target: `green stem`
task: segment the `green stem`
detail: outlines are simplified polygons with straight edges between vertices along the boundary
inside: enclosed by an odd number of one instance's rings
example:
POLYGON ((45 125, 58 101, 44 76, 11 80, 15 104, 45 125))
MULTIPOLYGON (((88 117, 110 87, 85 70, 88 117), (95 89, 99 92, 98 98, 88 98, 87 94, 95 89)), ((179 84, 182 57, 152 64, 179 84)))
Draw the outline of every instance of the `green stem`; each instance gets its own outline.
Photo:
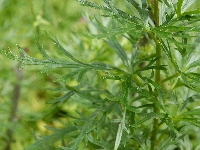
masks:
MULTIPOLYGON (((159 42, 157 40, 156 43, 156 57, 160 57, 161 55, 161 46, 159 42)), ((159 84, 161 80, 160 74, 160 70, 156 69, 155 74, 155 82, 159 84)), ((161 58, 159 59, 157 59, 156 64, 156 66, 160 66, 161 64, 161 58)))
POLYGON ((180 73, 176 73, 176 74, 170 76, 160 81, 160 83, 163 83, 170 80, 178 77, 179 75, 180 77, 180 73))
MULTIPOLYGON (((159 129, 158 124, 158 119, 154 119, 153 126, 153 130, 151 136, 151 150, 155 150, 155 149, 157 145, 157 137, 158 127, 159 129)), ((155 26, 158 27, 159 25, 159 9, 158 0, 155 0, 154 3, 154 16, 155 26)), ((161 46, 159 41, 157 37, 156 38, 155 36, 154 41, 156 45, 156 57, 160 57, 161 55, 161 46)), ((155 82, 159 84, 160 84, 161 79, 160 70, 157 69, 155 72, 155 82)), ((159 113, 159 109, 154 105, 153 110, 155 113, 159 113)), ((161 59, 158 59, 156 62, 156 66, 160 66, 161 64, 161 59)))

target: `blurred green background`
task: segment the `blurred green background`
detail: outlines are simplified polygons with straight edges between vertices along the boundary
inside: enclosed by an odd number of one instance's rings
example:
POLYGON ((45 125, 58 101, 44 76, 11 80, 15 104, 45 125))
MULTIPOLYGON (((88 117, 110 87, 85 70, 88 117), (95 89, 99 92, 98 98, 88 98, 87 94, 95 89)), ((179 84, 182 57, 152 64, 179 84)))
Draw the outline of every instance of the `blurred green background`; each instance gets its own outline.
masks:
MULTIPOLYGON (((48 87, 52 87, 51 84, 56 84, 52 82, 53 76, 45 74, 40 74, 38 70, 42 67, 34 66, 26 67, 22 70, 17 72, 17 74, 23 74, 23 78, 19 80, 16 75, 16 71, 18 67, 18 61, 11 60, 0 54, 1 65, 0 70, 0 144, 0 150, 9 149, 21 150, 34 142, 33 132, 36 134, 41 134, 45 135, 47 131, 44 127, 48 121, 41 120, 39 121, 30 121, 27 119, 33 116, 46 107, 45 101, 52 98, 50 93, 45 89, 48 87), (17 112, 15 116, 12 120, 10 118, 13 106, 18 104, 12 102, 17 100, 15 87, 19 84, 21 90, 20 93, 19 101, 17 108, 17 112), (12 132, 11 148, 8 147, 10 138, 10 132, 12 132)), ((43 36, 45 30, 51 35, 56 36, 64 40, 69 39, 71 32, 78 32, 83 27, 85 23, 82 17, 82 13, 84 13, 86 9, 85 7, 81 7, 75 0, 62 0, 58 1, 54 0, 46 1, 48 0, 30 0, 26 1, 10 0, 0 0, 0 49, 4 49, 8 50, 8 46, 15 54, 19 55, 19 51, 17 48, 16 44, 20 45, 22 48, 26 49, 27 53, 34 57, 41 57, 35 43, 35 35, 37 34, 43 43, 50 43, 49 39, 43 36)), ((54 120, 51 123, 56 126, 60 124, 54 120)), ((46 44, 46 48, 52 49, 46 44)))

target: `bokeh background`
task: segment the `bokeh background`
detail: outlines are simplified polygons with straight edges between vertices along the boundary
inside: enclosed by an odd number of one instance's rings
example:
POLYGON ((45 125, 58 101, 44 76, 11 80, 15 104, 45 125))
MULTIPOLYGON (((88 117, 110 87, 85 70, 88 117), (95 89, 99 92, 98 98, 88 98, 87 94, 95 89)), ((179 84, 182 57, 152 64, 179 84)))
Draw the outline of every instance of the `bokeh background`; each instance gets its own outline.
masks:
MULTIPOLYGON (((31 118, 46 107, 45 100, 53 98, 46 88, 51 87, 53 83, 52 80, 54 77, 50 75, 40 73, 41 66, 27 66, 22 70, 18 71, 19 64, 17 61, 9 59, 2 55, 0 55, 1 64, 0 67, 0 144, 0 150, 9 149, 21 150, 34 142, 34 134, 48 135, 47 130, 43 127, 48 124, 52 124, 59 127, 59 123, 56 123, 56 120, 46 120, 30 121, 29 118, 31 118), (11 111, 16 108, 16 111, 11 111), (21 78, 18 77, 20 74, 21 78)), ((58 1, 54 0, 46 1, 48 0, 29 0, 25 1, 11 0, 0 0, 0 49, 12 50, 14 54, 21 55, 16 45, 17 44, 26 50, 27 53, 36 58, 42 58, 35 44, 35 36, 38 35, 38 39, 41 39, 42 44, 51 42, 48 38, 44 37, 44 30, 51 35, 58 37, 64 41, 73 42, 71 36, 72 32, 78 32, 85 24, 82 14, 86 11, 86 7, 81 7, 78 2, 71 0, 62 0, 58 1)), ((51 46, 46 45, 46 50, 51 49, 51 46)))

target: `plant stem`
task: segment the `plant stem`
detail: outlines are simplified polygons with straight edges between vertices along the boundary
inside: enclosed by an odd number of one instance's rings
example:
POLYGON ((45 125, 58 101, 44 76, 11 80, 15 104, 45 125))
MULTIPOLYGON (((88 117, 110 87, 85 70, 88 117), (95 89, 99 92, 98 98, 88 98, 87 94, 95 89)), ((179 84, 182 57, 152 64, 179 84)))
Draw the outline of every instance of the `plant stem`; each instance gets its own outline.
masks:
MULTIPOLYGON (((158 119, 154 119, 153 126, 153 130, 151 136, 151 150, 154 150, 156 148, 157 144, 157 140, 158 124, 158 119)), ((159 9, 158 0, 155 0, 154 3, 154 16, 155 26, 158 27, 159 25, 159 9)), ((160 57, 161 55, 161 46, 159 41, 156 36, 154 39, 156 46, 156 57, 160 57)), ((156 69, 155 74, 155 82, 159 84, 161 80, 160 74, 160 70, 156 69)), ((153 109, 154 113, 159 113, 159 109, 154 105, 153 109)), ((156 66, 160 66, 161 64, 161 58, 156 61, 156 66)))
POLYGON ((170 76, 160 81, 160 83, 163 83, 170 80, 178 77, 179 75, 180 77, 180 73, 176 73, 176 74, 170 76))
MULTIPOLYGON (((14 86, 12 98, 11 105, 11 110, 9 120, 10 125, 13 126, 14 122, 15 124, 17 112, 19 100, 20 99, 21 83, 23 77, 23 73, 22 71, 18 69, 20 67, 21 63, 20 61, 18 64, 18 65, 13 68, 13 70, 16 76, 17 82, 14 86)), ((3 150, 9 150, 11 149, 11 145, 13 141, 13 129, 10 127, 9 126, 6 132, 7 136, 5 149, 3 150)))
MULTIPOLYGON (((157 40, 156 43, 156 57, 160 57, 161 55, 161 46, 159 42, 157 40)), ((155 74, 155 82, 159 84, 161 80, 160 74, 160 70, 156 69, 155 74)), ((156 66, 160 66, 161 64, 161 58, 159 58, 158 60, 157 58, 156 65, 156 66)))

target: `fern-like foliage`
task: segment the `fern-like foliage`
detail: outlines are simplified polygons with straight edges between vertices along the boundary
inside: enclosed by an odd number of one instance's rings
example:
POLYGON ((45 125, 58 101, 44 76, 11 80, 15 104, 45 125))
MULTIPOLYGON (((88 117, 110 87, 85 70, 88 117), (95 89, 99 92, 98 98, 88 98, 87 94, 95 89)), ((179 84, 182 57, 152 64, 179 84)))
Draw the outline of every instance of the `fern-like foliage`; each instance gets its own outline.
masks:
POLYGON ((61 60, 50 57, 45 51, 43 46, 36 40, 37 47, 44 58, 43 60, 37 59, 27 55, 23 49, 17 46, 23 55, 22 57, 14 55, 11 51, 3 50, 0 52, 11 59, 22 61, 21 69, 25 65, 44 65, 42 72, 48 72, 52 69, 59 68, 70 70, 70 72, 55 79, 55 81, 64 84, 65 90, 65 94, 47 102, 57 107, 62 107, 71 97, 78 97, 82 103, 89 104, 89 115, 82 114, 81 110, 77 110, 78 117, 69 117, 71 123, 62 129, 48 129, 54 132, 52 135, 38 139, 29 149, 40 147, 40 149, 47 149, 50 147, 49 142, 53 143, 60 140, 62 144, 60 148, 68 150, 75 150, 80 146, 87 147, 90 149, 150 149, 169 149, 171 146, 178 147, 179 143, 187 133, 184 129, 189 124, 200 128, 200 108, 194 108, 194 104, 199 100, 200 96, 199 94, 200 90, 199 53, 198 46, 200 37, 199 34, 200 9, 193 10, 189 9, 195 0, 190 1, 186 0, 171 1, 163 0, 128 0, 119 2, 120 5, 125 5, 127 9, 121 10, 113 0, 104 0, 104 5, 100 5, 96 3, 85 0, 77 0, 81 5, 86 6, 103 11, 104 15, 87 18, 88 21, 97 28, 97 33, 85 33, 81 34, 92 40, 96 38, 101 39, 107 46, 107 50, 112 50, 121 62, 117 65, 105 62, 95 62, 87 63, 76 58, 66 49, 62 45, 57 38, 53 39, 47 34, 49 38, 66 57, 66 60, 61 60), (88 72, 96 72, 99 80, 92 85, 88 84, 83 81, 88 72), (66 81, 72 78, 76 79, 80 84, 76 86, 66 85, 66 81), (161 71, 161 80, 158 82, 154 80, 156 71, 161 71), (101 17, 110 18, 108 26, 101 22, 101 17), (126 41, 131 49, 127 49, 121 43, 122 39, 126 41), (111 84, 115 84, 114 90, 103 85, 98 86, 104 83, 107 85, 111 84), (161 55, 158 57, 156 47, 161 47, 161 55), (158 18, 159 25, 155 22, 156 14, 158 18), (161 65, 157 62, 162 59, 161 65), (155 8, 158 3, 158 10, 155 8))

